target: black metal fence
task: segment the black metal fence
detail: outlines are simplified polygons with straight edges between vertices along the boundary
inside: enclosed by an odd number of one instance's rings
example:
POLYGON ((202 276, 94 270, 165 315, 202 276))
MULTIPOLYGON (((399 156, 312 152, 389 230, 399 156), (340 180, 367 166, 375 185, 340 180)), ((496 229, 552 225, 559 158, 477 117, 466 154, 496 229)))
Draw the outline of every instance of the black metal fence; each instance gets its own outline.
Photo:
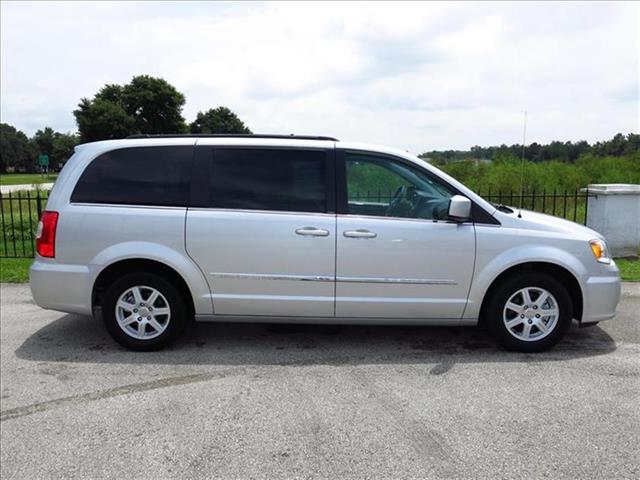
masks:
POLYGON ((583 191, 577 189, 573 191, 555 189, 551 191, 544 190, 540 192, 535 191, 522 193, 511 190, 507 192, 500 191, 496 192, 488 191, 480 196, 492 203, 505 205, 516 209, 521 207, 525 209, 560 217, 586 226, 588 209, 588 197, 594 195, 589 193, 587 189, 583 191))
MULTIPOLYGON (((577 223, 586 224, 588 208, 588 197, 593 195, 586 191, 576 190, 572 191, 555 189, 542 191, 520 192, 515 190, 501 191, 488 191, 479 193, 484 199, 490 202, 511 207, 517 209, 521 206, 525 209, 560 217, 577 223)), ((353 201, 385 203, 390 202, 394 196, 394 192, 379 190, 369 190, 365 191, 358 191, 350 194, 349 199, 353 201)))
POLYGON ((1 228, 0 239, 0 257, 9 258, 29 258, 35 256, 35 232, 40 215, 46 204, 49 191, 35 190, 26 192, 14 192, 0 195, 0 224, 1 228))
MULTIPOLYGON (((35 232, 40 215, 46 204, 49 192, 42 190, 36 190, 27 192, 16 192, 5 194, 0 194, 1 229, 0 238, 0 257, 7 258, 26 258, 33 257, 35 253, 35 232)), ((589 193, 578 191, 559 190, 536 192, 526 192, 521 195, 519 191, 488 191, 480 194, 486 199, 491 202, 517 208, 522 203, 523 208, 561 217, 573 221, 584 224, 586 223, 589 193)), ((393 198, 394 192, 380 191, 361 191, 350 195, 350 200, 387 203, 393 198)))

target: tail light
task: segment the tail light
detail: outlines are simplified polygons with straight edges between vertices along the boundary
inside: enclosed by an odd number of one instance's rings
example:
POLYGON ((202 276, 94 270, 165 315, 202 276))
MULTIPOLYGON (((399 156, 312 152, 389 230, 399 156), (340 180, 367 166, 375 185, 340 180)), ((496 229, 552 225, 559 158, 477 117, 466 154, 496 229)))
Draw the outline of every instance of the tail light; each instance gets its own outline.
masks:
POLYGON ((51 258, 55 257, 55 242, 57 222, 59 214, 54 211, 44 211, 38 224, 36 235, 36 249, 38 254, 43 257, 47 257, 51 258))

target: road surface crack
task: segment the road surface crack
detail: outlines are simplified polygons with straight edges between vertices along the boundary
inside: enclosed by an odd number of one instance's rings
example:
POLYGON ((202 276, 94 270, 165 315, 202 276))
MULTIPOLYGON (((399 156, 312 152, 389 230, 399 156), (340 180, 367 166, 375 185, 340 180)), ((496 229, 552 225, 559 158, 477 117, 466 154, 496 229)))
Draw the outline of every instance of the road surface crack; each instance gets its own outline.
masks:
POLYGON ((91 402, 104 399, 125 395, 170 387, 202 382, 226 376, 221 373, 200 373, 196 374, 174 377, 164 378, 148 382, 126 385, 105 390, 70 396, 0 411, 0 422, 7 420, 37 413, 64 406, 91 402))

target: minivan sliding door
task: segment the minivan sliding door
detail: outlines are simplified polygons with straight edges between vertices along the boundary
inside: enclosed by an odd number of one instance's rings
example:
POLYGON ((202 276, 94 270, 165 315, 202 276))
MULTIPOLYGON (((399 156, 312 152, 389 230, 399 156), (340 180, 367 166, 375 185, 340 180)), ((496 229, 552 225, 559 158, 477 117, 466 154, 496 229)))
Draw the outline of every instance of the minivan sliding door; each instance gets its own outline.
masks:
POLYGON ((204 272, 209 283, 215 315, 332 317, 334 312, 335 249, 334 149, 316 148, 280 148, 198 145, 196 149, 192 195, 186 223, 186 247, 189 254, 204 272))

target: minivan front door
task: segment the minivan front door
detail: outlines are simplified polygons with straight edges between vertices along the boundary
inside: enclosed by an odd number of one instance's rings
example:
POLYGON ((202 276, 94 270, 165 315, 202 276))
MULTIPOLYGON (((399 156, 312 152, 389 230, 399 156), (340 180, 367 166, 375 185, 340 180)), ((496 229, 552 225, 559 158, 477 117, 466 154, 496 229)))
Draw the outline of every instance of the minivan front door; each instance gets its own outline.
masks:
POLYGON ((208 279, 215 315, 330 317, 334 315, 335 243, 334 183, 333 150, 321 148, 282 149, 199 145, 196 149, 196 160, 192 199, 186 222, 186 247, 189 254, 198 264, 208 279))
POLYGON ((423 171, 388 157, 346 152, 340 152, 338 166, 344 173, 346 187, 342 185, 341 212, 337 218, 336 317, 438 319, 454 323, 461 318, 465 307, 473 272, 475 253, 475 232, 473 223, 456 223, 445 220, 450 197, 455 194, 447 185, 423 171))

